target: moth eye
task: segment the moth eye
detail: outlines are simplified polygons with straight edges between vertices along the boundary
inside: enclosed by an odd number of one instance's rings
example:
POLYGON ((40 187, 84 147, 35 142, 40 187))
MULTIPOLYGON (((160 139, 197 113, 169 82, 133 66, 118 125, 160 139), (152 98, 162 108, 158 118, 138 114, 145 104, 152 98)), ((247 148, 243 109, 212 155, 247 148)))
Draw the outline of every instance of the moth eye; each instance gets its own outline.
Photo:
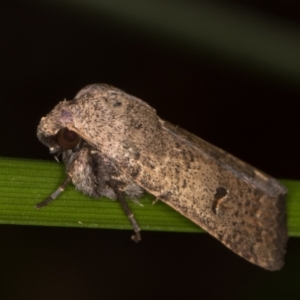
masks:
POLYGON ((71 149, 75 148, 78 143, 80 138, 78 134, 75 132, 65 127, 59 130, 56 135, 56 140, 59 145, 63 148, 67 149, 71 149))

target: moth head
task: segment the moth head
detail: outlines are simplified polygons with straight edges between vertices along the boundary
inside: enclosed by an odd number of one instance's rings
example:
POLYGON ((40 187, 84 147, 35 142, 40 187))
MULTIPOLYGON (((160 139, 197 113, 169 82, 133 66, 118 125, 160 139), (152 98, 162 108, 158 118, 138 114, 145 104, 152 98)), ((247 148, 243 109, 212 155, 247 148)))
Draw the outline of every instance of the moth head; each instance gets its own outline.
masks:
POLYGON ((75 131, 69 128, 74 127, 72 113, 69 107, 72 101, 62 101, 46 116, 42 118, 38 126, 37 131, 37 136, 40 141, 50 149, 50 154, 59 153, 65 150, 72 150, 76 148, 80 143, 81 139, 79 135, 75 131))

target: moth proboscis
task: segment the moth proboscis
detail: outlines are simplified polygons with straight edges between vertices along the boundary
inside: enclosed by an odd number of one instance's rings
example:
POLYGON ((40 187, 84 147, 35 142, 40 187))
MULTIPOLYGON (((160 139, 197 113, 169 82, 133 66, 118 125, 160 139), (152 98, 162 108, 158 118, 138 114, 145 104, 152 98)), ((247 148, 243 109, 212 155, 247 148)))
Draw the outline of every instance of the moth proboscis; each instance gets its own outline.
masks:
POLYGON ((78 190, 93 197, 106 197, 119 200, 135 231, 133 240, 140 241, 140 229, 126 202, 126 197, 138 199, 145 190, 167 204, 201 227, 236 253, 252 263, 269 270, 278 270, 283 266, 287 237, 285 200, 286 190, 278 181, 220 149, 192 134, 159 118, 153 108, 143 101, 116 88, 105 84, 92 84, 79 91, 73 100, 60 102, 47 116, 42 118, 37 130, 38 139, 49 148, 52 154, 61 154, 67 174, 64 184, 47 199, 36 206, 39 208, 49 203, 57 197, 71 181, 78 190))

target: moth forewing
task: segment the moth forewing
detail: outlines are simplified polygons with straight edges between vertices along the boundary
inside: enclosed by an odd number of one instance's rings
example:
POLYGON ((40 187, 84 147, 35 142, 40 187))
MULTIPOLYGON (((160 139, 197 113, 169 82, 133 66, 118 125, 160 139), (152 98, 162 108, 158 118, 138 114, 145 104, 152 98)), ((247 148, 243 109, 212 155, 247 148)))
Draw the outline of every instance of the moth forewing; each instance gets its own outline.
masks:
MULTIPOLYGON (((135 181, 145 189, 184 215, 207 231, 236 253, 253 263, 270 270, 276 270, 282 268, 287 238, 286 227, 285 204, 284 196, 287 190, 274 179, 221 150, 194 136, 165 122, 161 137, 165 141, 164 164, 160 153, 148 153, 147 163, 134 160, 130 161, 129 166, 140 164, 140 173, 136 176, 135 170, 135 181), (147 180, 152 174, 160 180, 155 179, 147 180), (149 167, 149 160, 155 168, 149 167)), ((134 175, 122 163, 122 167, 130 176, 134 175)))
MULTIPOLYGON (((247 260, 269 270, 276 270, 282 268, 287 238, 285 207, 285 188, 274 179, 216 147, 188 132, 160 119, 153 108, 141 100, 129 95, 118 89, 106 85, 94 84, 84 88, 78 93, 73 101, 60 102, 49 115, 42 119, 38 128, 38 138, 49 147, 60 147, 57 143, 56 135, 59 130, 67 126, 82 138, 81 142, 73 149, 61 149, 68 174, 77 188, 83 192, 95 197, 105 195, 123 201, 121 193, 132 198, 139 198, 143 189, 154 195, 203 228, 232 250, 247 260)), ((139 229, 132 215, 127 214, 138 233, 139 229)))

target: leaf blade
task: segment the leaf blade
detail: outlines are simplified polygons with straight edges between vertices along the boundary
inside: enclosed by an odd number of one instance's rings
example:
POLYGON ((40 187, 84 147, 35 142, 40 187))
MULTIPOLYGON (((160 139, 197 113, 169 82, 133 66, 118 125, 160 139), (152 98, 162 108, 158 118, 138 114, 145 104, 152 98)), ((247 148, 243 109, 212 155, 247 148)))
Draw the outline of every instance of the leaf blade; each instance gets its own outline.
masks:
MULTIPOLYGON (((69 185, 59 198, 46 207, 36 210, 34 206, 49 196, 61 183, 64 179, 65 174, 64 165, 52 162, 11 158, 0 158, 0 224, 51 226, 98 228, 125 229, 131 229, 130 223, 124 214, 118 202, 105 198, 95 199, 84 195, 75 190, 73 185, 69 185)), ((127 201, 134 214, 142 230, 186 232, 204 232, 199 227, 160 201, 153 205, 154 197, 146 193, 140 200, 142 206, 132 201, 127 201)), ((289 236, 300 236, 300 182, 292 180, 282 180, 282 182, 289 190, 287 201, 288 221, 289 236)))

